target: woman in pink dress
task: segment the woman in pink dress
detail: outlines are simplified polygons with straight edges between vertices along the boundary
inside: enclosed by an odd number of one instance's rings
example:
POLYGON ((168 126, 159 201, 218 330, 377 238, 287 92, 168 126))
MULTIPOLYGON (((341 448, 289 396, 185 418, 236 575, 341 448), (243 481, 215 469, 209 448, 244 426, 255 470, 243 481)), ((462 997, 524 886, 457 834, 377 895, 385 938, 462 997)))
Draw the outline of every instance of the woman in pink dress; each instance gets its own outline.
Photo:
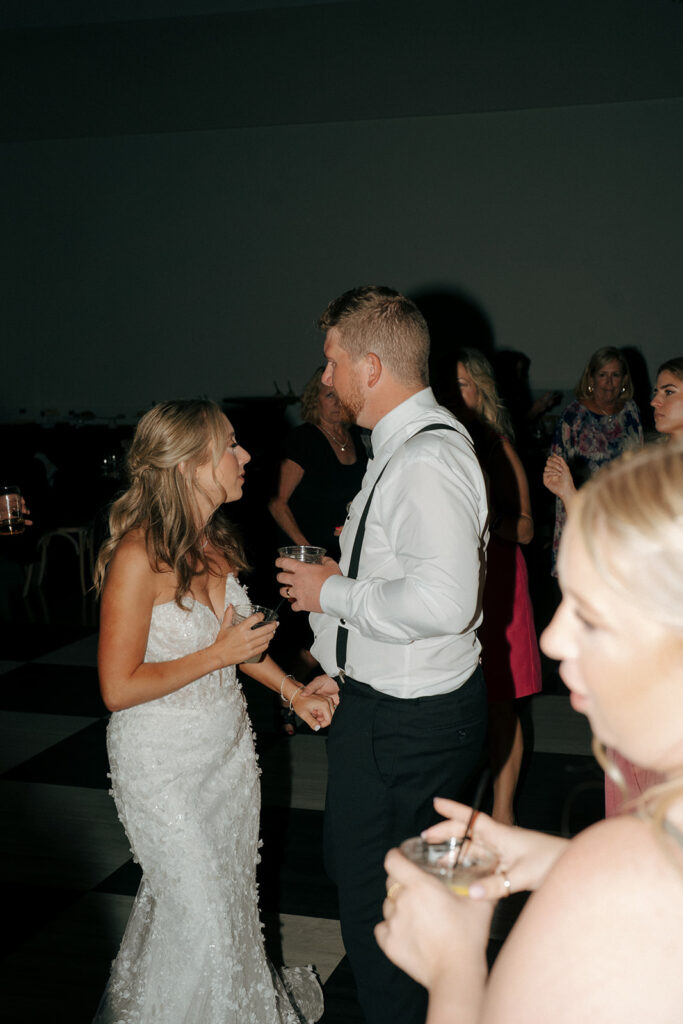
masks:
POLYGON ((479 631, 482 648, 482 663, 489 697, 489 740, 494 794, 493 817, 503 823, 514 824, 513 802, 524 751, 523 737, 516 700, 540 691, 542 683, 539 652, 529 592, 526 564, 520 546, 531 541, 534 531, 527 476, 511 442, 513 434, 509 416, 498 395, 491 366, 481 353, 472 349, 462 349, 457 364, 457 383, 464 408, 457 412, 467 423, 482 467, 488 479, 490 506, 490 538, 487 557, 487 574, 483 600, 483 624, 479 631))

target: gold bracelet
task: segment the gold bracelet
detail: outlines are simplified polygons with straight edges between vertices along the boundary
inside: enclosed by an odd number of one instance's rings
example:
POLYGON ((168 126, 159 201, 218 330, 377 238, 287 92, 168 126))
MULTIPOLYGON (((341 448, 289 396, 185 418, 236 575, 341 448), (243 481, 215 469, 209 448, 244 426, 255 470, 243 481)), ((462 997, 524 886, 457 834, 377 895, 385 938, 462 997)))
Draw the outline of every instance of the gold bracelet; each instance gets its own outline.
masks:
POLYGON ((294 679, 293 675, 288 673, 288 674, 283 675, 280 685, 280 699, 283 705, 287 703, 287 699, 283 693, 283 689, 284 683, 286 679, 294 679))
POLYGON ((296 698, 300 693, 304 686, 299 685, 291 696, 289 700, 289 709, 293 711, 293 705, 296 698))

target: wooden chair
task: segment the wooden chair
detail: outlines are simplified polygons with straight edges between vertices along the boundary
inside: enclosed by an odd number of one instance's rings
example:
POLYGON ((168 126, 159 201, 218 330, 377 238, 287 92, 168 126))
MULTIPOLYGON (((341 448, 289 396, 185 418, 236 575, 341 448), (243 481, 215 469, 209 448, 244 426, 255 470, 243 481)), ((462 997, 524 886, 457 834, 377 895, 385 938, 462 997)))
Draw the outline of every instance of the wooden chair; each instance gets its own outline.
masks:
POLYGON ((37 574, 36 585, 41 588, 46 570, 48 547, 51 541, 56 537, 64 537, 73 548, 78 560, 81 590, 84 596, 90 587, 94 564, 94 554, 93 531, 91 526, 65 526, 46 531, 38 541, 36 553, 36 561, 27 567, 23 592, 25 597, 31 585, 34 568, 37 566, 37 574), (86 580, 86 564, 88 569, 88 577, 86 580))

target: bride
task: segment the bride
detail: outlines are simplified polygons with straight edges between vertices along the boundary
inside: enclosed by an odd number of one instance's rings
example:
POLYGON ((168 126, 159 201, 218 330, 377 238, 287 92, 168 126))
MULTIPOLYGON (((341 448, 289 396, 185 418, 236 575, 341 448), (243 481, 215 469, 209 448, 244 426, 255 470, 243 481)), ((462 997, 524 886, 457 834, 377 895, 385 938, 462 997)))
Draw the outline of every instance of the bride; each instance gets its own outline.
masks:
POLYGON ((278 694, 315 730, 330 723, 333 707, 328 699, 307 695, 267 656, 259 663, 243 664, 265 653, 277 627, 257 614, 233 626, 233 607, 249 601, 236 573, 247 567, 241 546, 217 508, 241 497, 248 454, 238 443, 229 421, 212 401, 199 400, 169 402, 156 406, 140 420, 129 454, 130 487, 111 507, 110 537, 101 548, 96 568, 96 584, 102 595, 98 661, 102 697, 112 713, 107 736, 114 800, 143 877, 118 955, 95 1020, 99 1024, 293 1024, 317 1020, 323 1011, 321 991, 311 968, 288 969, 280 979, 265 957, 258 914, 256 880, 260 795, 252 732, 235 666, 278 694))

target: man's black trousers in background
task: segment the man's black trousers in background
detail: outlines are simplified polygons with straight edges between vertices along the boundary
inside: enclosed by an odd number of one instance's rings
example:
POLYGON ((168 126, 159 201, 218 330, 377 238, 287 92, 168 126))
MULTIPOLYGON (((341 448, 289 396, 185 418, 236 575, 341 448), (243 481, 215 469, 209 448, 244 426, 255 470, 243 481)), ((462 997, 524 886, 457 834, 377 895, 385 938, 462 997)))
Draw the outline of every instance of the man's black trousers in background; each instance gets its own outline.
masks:
POLYGON ((356 982, 360 1003, 368 1024, 424 1024, 427 1005, 426 991, 390 962, 375 943, 373 928, 381 920, 386 878, 383 863, 387 850, 439 820, 431 804, 435 795, 457 799, 481 763, 487 723, 487 702, 483 673, 479 667, 459 690, 440 696, 406 699, 388 697, 348 677, 340 686, 340 703, 335 713, 328 738, 328 782, 325 817, 325 857, 327 871, 338 886, 342 936, 356 982))

